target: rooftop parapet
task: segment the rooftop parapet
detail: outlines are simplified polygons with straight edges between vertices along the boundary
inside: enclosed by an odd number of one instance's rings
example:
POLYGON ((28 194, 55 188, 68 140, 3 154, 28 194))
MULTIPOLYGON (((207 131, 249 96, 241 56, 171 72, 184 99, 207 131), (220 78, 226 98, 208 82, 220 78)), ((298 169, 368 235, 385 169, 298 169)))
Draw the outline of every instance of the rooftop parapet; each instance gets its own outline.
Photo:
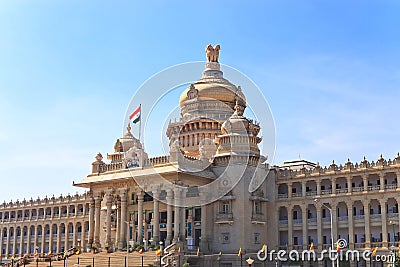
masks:
POLYGON ((344 174, 352 173, 363 172, 367 170, 379 170, 400 167, 400 153, 398 153, 396 158, 392 160, 388 159, 389 160, 384 159, 382 155, 380 157, 376 162, 367 160, 366 157, 359 163, 353 163, 349 160, 343 165, 337 165, 334 160, 330 166, 321 167, 318 163, 316 167, 311 169, 303 167, 298 170, 294 170, 286 168, 278 168, 277 174, 279 178, 299 178, 303 177, 336 174, 344 174))

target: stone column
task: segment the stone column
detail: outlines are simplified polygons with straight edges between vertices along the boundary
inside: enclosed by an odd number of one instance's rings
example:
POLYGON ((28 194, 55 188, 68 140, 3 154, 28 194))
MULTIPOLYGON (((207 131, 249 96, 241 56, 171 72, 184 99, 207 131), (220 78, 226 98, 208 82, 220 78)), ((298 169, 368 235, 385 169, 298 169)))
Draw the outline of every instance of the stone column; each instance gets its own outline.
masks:
POLYGON ((64 233, 65 233, 64 247, 64 251, 67 251, 69 248, 69 235, 68 231, 69 225, 66 225, 64 233))
MULTIPOLYGON (((384 177, 384 174, 382 173, 379 174, 380 182, 380 188, 378 189, 383 190, 385 189, 384 177)), ((386 238, 387 240, 387 235, 386 238)))
POLYGON ((89 247, 92 247, 94 242, 95 222, 95 201, 93 197, 90 197, 89 210, 89 235, 88 239, 89 247))
POLYGON ((143 191, 141 191, 137 193, 138 199, 138 238, 137 242, 140 244, 143 244, 143 234, 142 230, 143 226, 143 208, 144 196, 143 191))
POLYGON ((332 193, 332 194, 336 194, 336 177, 332 177, 331 181, 332 193))
POLYGON ((292 197, 292 183, 288 183, 287 185, 288 189, 288 199, 291 199, 292 197))
POLYGON ((172 206, 173 196, 173 192, 170 188, 166 190, 167 194, 166 198, 167 202, 167 229, 166 246, 170 245, 172 241, 172 206))
POLYGON ((347 180, 348 192, 351 193, 352 191, 352 176, 350 175, 347 176, 347 180))
POLYGON ((19 255, 22 255, 20 256, 24 255, 23 249, 24 239, 24 230, 22 226, 21 225, 21 230, 20 234, 21 232, 20 239, 20 244, 19 255))
POLYGON ((316 182, 317 190, 317 195, 321 195, 321 182, 320 178, 317 178, 316 182))
POLYGON ((332 201, 331 206, 332 213, 331 215, 333 219, 333 226, 332 232, 333 230, 333 238, 334 238, 333 242, 336 242, 338 239, 338 220, 337 207, 337 203, 333 202, 332 201))
POLYGON ((160 241, 160 221, 159 202, 159 190, 153 190, 153 203, 154 207, 153 228, 153 245, 157 246, 159 241, 160 241))
MULTIPOLYGON (((3 253, 3 242, 4 234, 3 230, 4 230, 2 226, 0 229, 0 255, 4 256, 3 253)), ((1 224, 1 220, 0 222, 1 224)))
POLYGON ((60 253, 61 251, 61 225, 58 226, 57 235, 57 251, 55 252, 60 253))
POLYGON ((6 256, 8 259, 9 255, 9 251, 10 239, 10 234, 11 232, 9 228, 7 230, 7 234, 6 249, 6 256))
POLYGON ((52 252, 53 240, 53 224, 51 223, 49 227, 50 234, 49 239, 49 252, 52 252))
POLYGON ((45 253, 45 237, 46 235, 45 230, 45 226, 42 226, 42 235, 41 248, 41 252, 42 254, 45 253))
POLYGON ((33 229, 35 229, 34 242, 34 250, 35 252, 38 246, 38 226, 37 226, 33 229))
POLYGON ((175 189, 174 192, 175 207, 174 220, 174 236, 173 241, 174 243, 178 242, 180 233, 180 222, 180 206, 179 208, 180 202, 180 197, 181 199, 180 193, 181 193, 179 189, 175 189))
POLYGON ((368 191, 368 176, 369 175, 365 174, 361 177, 363 177, 364 191, 368 191))
POLYGON ((319 202, 315 203, 315 204, 317 215, 317 234, 318 246, 318 250, 321 251, 322 249, 323 242, 322 231, 323 227, 322 223, 322 219, 321 206, 322 206, 320 202, 319 202))
POLYGON ((383 247, 388 247, 388 243, 387 236, 388 238, 387 222, 387 218, 386 203, 386 199, 380 199, 379 202, 380 202, 381 210, 381 215, 382 233, 382 237, 383 247))
POLYGON ((186 233, 185 235, 186 227, 186 210, 183 203, 184 199, 186 196, 186 191, 185 189, 181 189, 180 192, 180 216, 181 214, 180 219, 180 240, 181 242, 185 242, 186 240, 186 233))
POLYGON ((292 209, 293 207, 292 205, 288 205, 287 210, 288 208, 288 249, 292 249, 293 247, 293 213, 292 209))
POLYGON ((303 249, 306 250, 308 249, 308 240, 307 223, 307 206, 308 205, 304 204, 302 206, 302 230, 303 236, 302 234, 303 242, 303 249))
POLYGON ((302 197, 306 197, 306 182, 304 181, 301 182, 302 188, 302 197))
POLYGON ((16 255, 16 251, 17 239, 17 229, 18 228, 14 227, 14 234, 13 247, 12 254, 15 255, 16 255))
POLYGON ((101 246, 100 241, 100 232, 101 224, 100 220, 101 216, 101 202, 102 200, 100 196, 96 196, 95 199, 95 220, 94 239, 94 246, 98 248, 101 246))
POLYGON ((349 247, 350 249, 354 249, 354 242, 355 244, 354 238, 354 234, 353 217, 353 206, 352 201, 348 201, 346 202, 348 217, 348 223, 349 241, 349 247))
MULTIPOLYGON (((31 241, 31 229, 30 224, 27 229, 28 230, 27 243, 27 254, 30 254, 31 250, 30 251, 31 241)), ((2 249, 0 249, 0 253, 2 253, 2 249)))
POLYGON ((106 221, 106 243, 105 241, 106 247, 112 248, 111 239, 111 223, 112 209, 113 199, 111 194, 107 194, 106 197, 106 206, 107 210, 106 221))
POLYGON ((121 201, 119 198, 116 202, 116 229, 115 238, 115 242, 114 246, 117 248, 119 248, 120 240, 121 232, 121 201))
MULTIPOLYGON (((209 252, 208 251, 208 247, 207 222, 208 213, 207 215, 207 206, 208 205, 204 204, 202 205, 201 206, 201 231, 200 250, 205 253, 209 252)), ((208 194, 204 192, 200 192, 200 195, 201 203, 206 203, 207 195, 208 194)))
MULTIPOLYGON (((396 171, 396 176, 397 184, 397 188, 400 188, 400 171, 398 171, 400 170, 396 171)), ((400 205, 400 204, 398 201, 399 205, 400 205)), ((400 223, 399 226, 400 228, 400 223)))
POLYGON ((363 200, 364 209, 365 227, 365 246, 366 248, 370 248, 370 235, 371 237, 370 228, 370 215, 369 200, 363 200))
POLYGON ((127 194, 126 190, 120 192, 121 206, 121 217, 119 222, 120 224, 120 232, 119 243, 118 247, 120 250, 123 249, 126 244, 127 226, 126 222, 130 220, 127 217, 127 194))

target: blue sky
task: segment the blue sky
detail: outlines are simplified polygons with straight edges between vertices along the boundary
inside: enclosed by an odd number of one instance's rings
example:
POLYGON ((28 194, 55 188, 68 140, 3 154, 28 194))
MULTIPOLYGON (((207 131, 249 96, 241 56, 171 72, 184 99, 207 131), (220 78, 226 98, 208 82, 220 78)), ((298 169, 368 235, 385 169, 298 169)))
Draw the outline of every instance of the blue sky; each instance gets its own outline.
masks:
MULTIPOLYGON (((364 155, 371 160, 376 160, 381 153, 387 158, 393 158, 400 150, 399 130, 400 68, 400 3, 396 1, 163 1, 10 1, 0 1, 0 162, 1 200, 18 199, 78 191, 70 185, 88 174, 95 154, 111 152, 115 141, 122 134, 122 124, 127 106, 136 89, 150 76, 167 67, 184 62, 204 60, 204 49, 207 43, 218 43, 222 46, 220 61, 245 73, 261 88, 271 107, 276 123, 277 139, 276 164, 300 157, 327 165, 333 160, 341 164, 347 160, 360 161, 364 155)), ((159 148, 148 146, 151 155, 157 155, 159 148)))

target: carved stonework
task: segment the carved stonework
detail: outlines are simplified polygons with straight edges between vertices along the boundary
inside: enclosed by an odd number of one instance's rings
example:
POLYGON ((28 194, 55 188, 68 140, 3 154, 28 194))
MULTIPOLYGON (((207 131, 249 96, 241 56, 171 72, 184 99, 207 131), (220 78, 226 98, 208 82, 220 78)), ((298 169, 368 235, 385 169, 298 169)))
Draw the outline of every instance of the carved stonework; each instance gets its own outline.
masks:
POLYGON ((189 92, 188 90, 187 95, 188 100, 197 98, 198 96, 198 91, 192 83, 190 86, 189 92))
POLYGON ((217 62, 218 64, 219 55, 220 45, 216 45, 214 48, 210 43, 206 48, 206 53, 207 61, 210 62, 217 62))

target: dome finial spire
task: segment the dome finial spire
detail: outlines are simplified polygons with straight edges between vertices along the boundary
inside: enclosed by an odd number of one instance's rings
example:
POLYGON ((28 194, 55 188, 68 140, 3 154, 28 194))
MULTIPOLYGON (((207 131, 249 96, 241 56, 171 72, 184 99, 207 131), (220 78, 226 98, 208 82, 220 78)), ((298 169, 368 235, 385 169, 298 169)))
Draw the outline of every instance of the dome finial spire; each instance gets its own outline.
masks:
POLYGON ((206 48, 206 54, 207 62, 214 62, 218 63, 219 55, 220 45, 216 45, 214 48, 210 43, 206 48))

